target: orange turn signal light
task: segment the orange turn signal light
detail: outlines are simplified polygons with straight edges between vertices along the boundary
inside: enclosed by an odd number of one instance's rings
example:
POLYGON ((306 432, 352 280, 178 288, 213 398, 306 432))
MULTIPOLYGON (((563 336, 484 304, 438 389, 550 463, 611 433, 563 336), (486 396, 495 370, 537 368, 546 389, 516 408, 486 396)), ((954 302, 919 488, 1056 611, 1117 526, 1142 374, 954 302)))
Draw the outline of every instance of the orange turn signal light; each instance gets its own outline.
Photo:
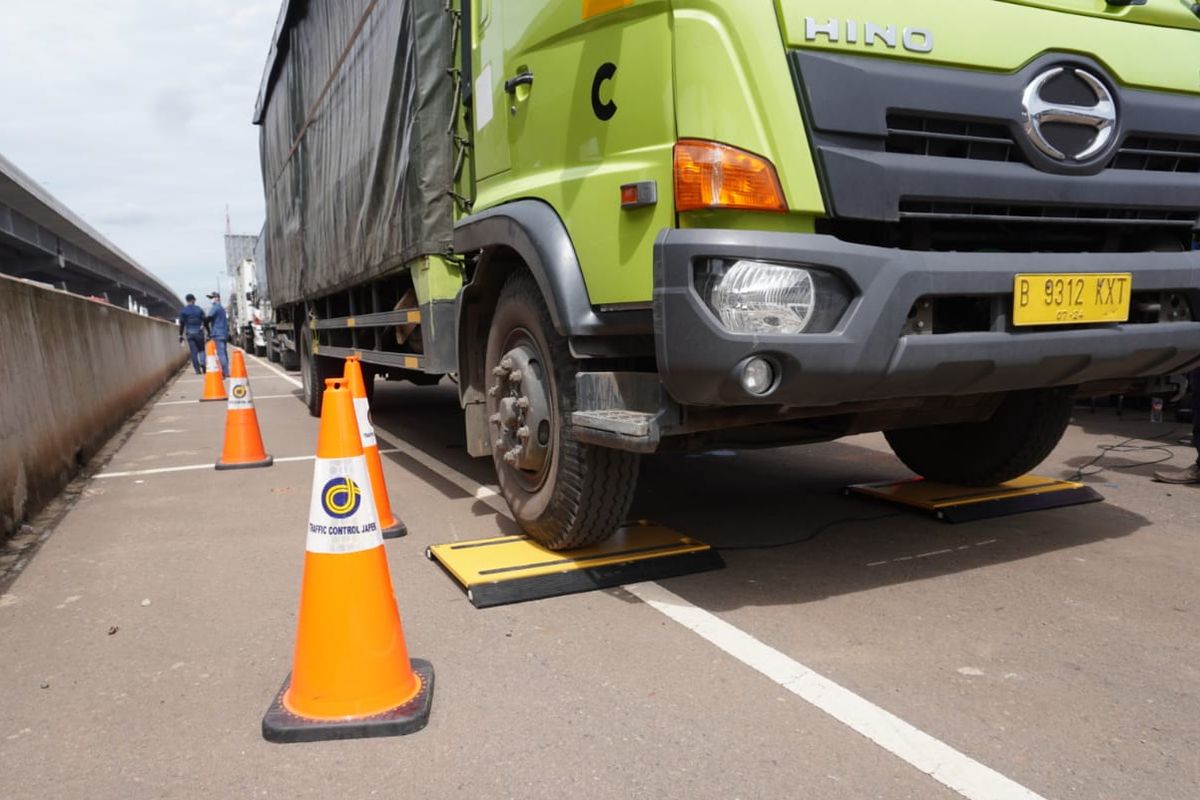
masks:
POLYGON ((704 140, 684 139, 676 144, 674 154, 674 173, 676 210, 680 212, 713 209, 729 209, 786 212, 787 207, 775 168, 767 159, 727 145, 704 140))

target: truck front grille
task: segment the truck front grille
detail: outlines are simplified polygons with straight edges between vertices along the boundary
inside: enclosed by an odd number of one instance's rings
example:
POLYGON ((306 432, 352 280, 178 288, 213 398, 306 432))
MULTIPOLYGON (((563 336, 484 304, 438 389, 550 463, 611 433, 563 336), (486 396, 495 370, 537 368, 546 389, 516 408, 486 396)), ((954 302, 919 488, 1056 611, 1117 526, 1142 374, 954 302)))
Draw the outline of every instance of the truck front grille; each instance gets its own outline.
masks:
POLYGON ((885 152, 923 156, 1007 162, 1012 161, 1024 162, 1024 158, 1005 125, 967 120, 893 113, 887 116, 887 138, 885 142, 885 152))
POLYGON ((1131 222, 1140 225, 1181 225, 1189 229, 1197 225, 1197 211, 1184 209, 1145 209, 1105 206, 1031 205, 934 201, 902 199, 899 206, 901 218, 948 219, 960 220, 1094 224, 1108 225, 1117 222, 1131 222))
MULTIPOLYGON (((947 117, 924 116, 910 113, 889 113, 887 117, 887 134, 885 152, 920 156, 1006 162, 1029 163, 1005 124, 947 117)), ((1128 135, 1105 168, 1113 169, 1163 172, 1200 173, 1200 139, 1128 135)))
POLYGON ((1144 252, 1192 249, 1200 213, 1200 98, 1119 85, 1096 60, 1076 53, 1045 53, 1014 73, 997 73, 798 48, 791 53, 793 73, 821 180, 827 213, 817 228, 847 241, 917 250, 988 250, 1008 252, 1144 252), (1066 64, 1107 78, 1118 108, 1119 137, 1109 157, 1081 164, 1042 153, 1023 125, 1022 95, 1038 75, 1066 64))
POLYGON ((1200 140, 1192 140, 1179 138, 1129 136, 1122 143, 1109 168, 1169 172, 1200 173, 1200 140))

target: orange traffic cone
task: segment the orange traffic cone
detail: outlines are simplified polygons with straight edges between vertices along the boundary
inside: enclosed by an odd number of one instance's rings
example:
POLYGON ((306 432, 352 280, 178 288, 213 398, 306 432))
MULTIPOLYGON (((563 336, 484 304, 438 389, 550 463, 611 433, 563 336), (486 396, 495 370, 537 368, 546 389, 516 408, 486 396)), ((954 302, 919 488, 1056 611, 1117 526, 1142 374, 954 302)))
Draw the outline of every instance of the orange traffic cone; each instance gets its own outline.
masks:
POLYGON ((215 342, 210 339, 206 346, 206 363, 203 392, 200 401, 226 401, 226 395, 220 363, 217 354, 215 342))
POLYGON ((344 378, 348 384, 353 402, 363 450, 368 468, 373 496, 379 516, 383 539, 399 538, 407 534, 406 525, 396 517, 392 511, 383 473, 382 465, 376 440, 369 414, 369 404, 359 356, 350 356, 345 361, 344 378))
POLYGON ((241 350, 235 350, 231 355, 229 396, 223 453, 215 465, 216 470, 240 469, 271 466, 274 458, 265 452, 243 357, 241 350))
POLYGON ((278 743, 407 734, 422 729, 428 720, 434 686, 432 665, 420 659, 409 659, 372 496, 351 396, 343 379, 326 380, 318 438, 293 669, 262 721, 263 738, 278 743))

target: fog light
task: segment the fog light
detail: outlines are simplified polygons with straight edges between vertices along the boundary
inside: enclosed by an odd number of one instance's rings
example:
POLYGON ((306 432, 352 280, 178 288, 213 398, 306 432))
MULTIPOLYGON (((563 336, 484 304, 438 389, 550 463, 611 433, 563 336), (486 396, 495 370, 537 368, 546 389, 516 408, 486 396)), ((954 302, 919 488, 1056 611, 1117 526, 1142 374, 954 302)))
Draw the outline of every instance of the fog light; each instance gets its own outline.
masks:
POLYGON ((741 375, 741 385, 749 393, 755 395, 763 395, 770 391, 775 381, 775 372, 769 361, 759 357, 753 357, 743 364, 741 375))

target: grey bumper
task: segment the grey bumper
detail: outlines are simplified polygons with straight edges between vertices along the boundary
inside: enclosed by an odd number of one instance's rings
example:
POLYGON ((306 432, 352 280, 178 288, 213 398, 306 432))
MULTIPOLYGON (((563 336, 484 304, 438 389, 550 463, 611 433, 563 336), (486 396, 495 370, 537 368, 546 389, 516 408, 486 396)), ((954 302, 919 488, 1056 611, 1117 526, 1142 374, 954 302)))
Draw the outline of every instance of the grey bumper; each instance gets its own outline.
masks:
POLYGON ((902 335, 909 312, 916 300, 927 296, 1010 295, 1015 273, 1131 272, 1134 291, 1186 290, 1193 309, 1200 307, 1200 253, 1147 253, 1041 254, 920 252, 852 245, 828 236, 723 230, 671 230, 661 232, 655 246, 654 328, 659 372, 667 390, 680 404, 717 406, 759 404, 811 406, 918 397, 962 395, 1148 377, 1181 371, 1200 361, 1200 322, 1107 325, 1072 329, 1034 329, 928 335, 902 335), (721 326, 693 288, 693 264, 712 257, 818 265, 841 274, 858 295, 832 333, 769 337, 730 333, 721 326), (767 356, 782 374, 775 389, 758 398, 742 390, 737 376, 740 365, 751 355, 767 356))

